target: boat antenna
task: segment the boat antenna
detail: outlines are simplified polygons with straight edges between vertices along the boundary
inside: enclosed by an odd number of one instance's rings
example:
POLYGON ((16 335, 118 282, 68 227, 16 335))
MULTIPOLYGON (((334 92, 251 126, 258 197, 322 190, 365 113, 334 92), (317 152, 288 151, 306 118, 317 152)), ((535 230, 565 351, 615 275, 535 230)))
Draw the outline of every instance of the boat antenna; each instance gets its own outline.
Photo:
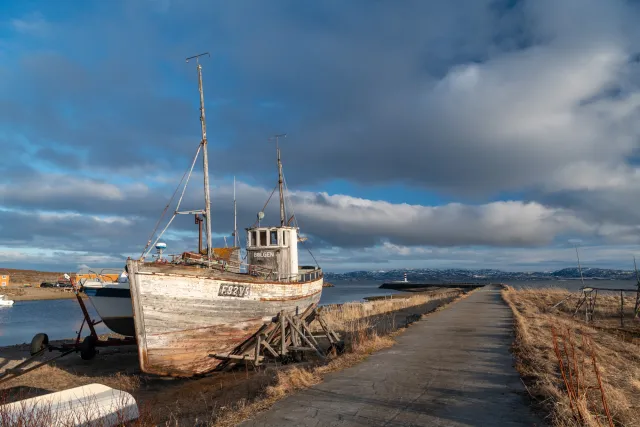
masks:
POLYGON ((212 242, 211 219, 211 207, 209 181, 208 166, 207 141, 204 99, 202 79, 202 68, 199 62, 199 57, 206 55, 210 57, 210 53, 206 52, 185 59, 187 63, 192 59, 196 59, 197 67, 200 98, 200 116, 202 136, 201 142, 203 153, 204 192, 205 200, 205 210, 204 214, 206 222, 207 258, 209 265, 210 265, 212 258, 212 242))
POLYGON ((234 175, 233 197, 234 213, 234 233, 233 231, 234 241, 233 245, 234 247, 238 247, 240 246, 239 241, 239 239, 237 231, 237 216, 236 195, 236 179, 234 175))
POLYGON ((275 139, 276 142, 277 156, 278 174, 279 178, 278 182, 280 199, 280 225, 285 227, 286 223, 286 218, 284 198, 283 187, 283 181, 282 166, 279 145, 279 138, 282 137, 286 138, 287 134, 283 133, 284 134, 277 134, 270 138, 269 139, 270 141, 275 139))

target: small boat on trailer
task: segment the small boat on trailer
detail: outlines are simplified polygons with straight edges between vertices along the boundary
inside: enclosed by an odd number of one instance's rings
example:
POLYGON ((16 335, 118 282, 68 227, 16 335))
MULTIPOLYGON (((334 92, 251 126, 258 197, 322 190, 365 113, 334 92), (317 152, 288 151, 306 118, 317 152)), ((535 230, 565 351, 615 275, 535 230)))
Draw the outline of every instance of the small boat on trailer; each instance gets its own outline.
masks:
POLYGON ((287 220, 283 184, 283 176, 277 137, 276 141, 280 202, 280 225, 268 227, 259 225, 265 214, 259 213, 257 225, 247 229, 247 262, 243 263, 238 259, 217 257, 212 249, 212 240, 206 129, 202 82, 202 68, 199 62, 197 66, 199 83, 202 136, 191 170, 201 149, 203 154, 205 208, 201 211, 179 212, 180 200, 169 223, 156 239, 156 244, 175 216, 181 213, 203 215, 206 226, 206 249, 197 253, 187 252, 169 262, 159 257, 153 262, 146 262, 144 258, 150 242, 139 260, 127 259, 134 324, 141 370, 146 373, 187 377, 213 371, 222 361, 211 355, 228 354, 258 331, 263 324, 265 317, 273 317, 282 312, 288 315, 295 315, 318 303, 322 292, 323 274, 321 268, 298 266, 298 243, 301 239, 297 227, 289 226, 294 216, 287 220))
POLYGON ((81 294, 80 286, 70 275, 64 274, 65 278, 70 284, 83 315, 83 320, 73 342, 64 342, 58 345, 50 344, 47 333, 38 333, 31 340, 30 352, 31 356, 11 368, 0 371, 0 384, 18 377, 41 367, 47 365, 60 358, 70 354, 79 352, 82 359, 87 360, 93 359, 98 352, 98 348, 135 345, 135 339, 131 337, 100 339, 96 331, 95 326, 102 322, 91 319, 81 294), (39 360, 44 353, 50 353, 55 351, 60 354, 43 361, 39 360), (81 338, 85 324, 90 331, 90 335, 81 338))
POLYGON ((125 336, 134 336, 135 332, 129 282, 127 277, 123 275, 116 281, 105 281, 102 274, 96 274, 95 276, 83 281, 81 285, 83 291, 88 297, 105 326, 112 331, 125 336))

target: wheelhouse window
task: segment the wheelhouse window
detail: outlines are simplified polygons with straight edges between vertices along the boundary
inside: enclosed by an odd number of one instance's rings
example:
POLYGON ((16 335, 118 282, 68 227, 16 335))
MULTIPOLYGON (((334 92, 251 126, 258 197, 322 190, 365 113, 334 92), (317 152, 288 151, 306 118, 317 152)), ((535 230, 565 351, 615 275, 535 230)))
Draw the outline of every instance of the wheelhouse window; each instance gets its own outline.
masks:
POLYGON ((263 230, 259 232, 260 239, 259 242, 259 246, 267 246, 267 231, 265 230, 263 230))
POLYGON ((286 246, 286 238, 287 232, 286 230, 282 230, 282 245, 285 246, 286 246))
POLYGON ((278 232, 277 230, 274 230, 270 231, 270 245, 275 246, 279 245, 278 244, 278 232))
POLYGON ((252 246, 258 246, 257 233, 256 231, 252 231, 250 234, 250 241, 249 245, 252 246))

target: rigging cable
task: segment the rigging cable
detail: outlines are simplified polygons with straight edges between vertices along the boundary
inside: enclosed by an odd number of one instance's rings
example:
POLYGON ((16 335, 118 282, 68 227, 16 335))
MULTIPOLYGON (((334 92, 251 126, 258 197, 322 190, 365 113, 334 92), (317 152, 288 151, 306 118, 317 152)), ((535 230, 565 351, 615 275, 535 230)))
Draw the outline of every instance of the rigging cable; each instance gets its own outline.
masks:
POLYGON ((152 239, 156 232, 161 221, 166 213, 174 198, 182 184, 186 175, 187 175, 186 169, 181 179, 169 201, 165 207, 161 215, 156 223, 154 228, 150 236, 146 245, 141 254, 140 258, 142 258, 148 248, 151 244, 152 239))
MULTIPOLYGON (((153 247, 157 243, 169 226, 175 218, 180 205, 183 198, 194 167, 199 154, 203 144, 201 143, 198 148, 194 157, 185 183, 179 200, 178 201, 175 211, 172 217, 157 238, 153 244, 153 247)), ((148 243, 145 251, 141 257, 142 258, 146 257, 151 250, 148 243)), ((172 195, 172 200, 175 195, 175 192, 173 197, 172 195)), ((184 181, 184 175, 183 178, 184 181)))
MULTIPOLYGON (((267 201, 263 207, 262 211, 263 213, 266 208, 273 195, 278 187, 278 185, 276 185, 273 190, 271 194, 267 200, 267 201)), ((254 228, 258 223, 258 221, 256 221, 253 226, 254 228)))
MULTIPOLYGON (((283 172, 283 180, 285 187, 286 191, 285 196, 288 200, 289 207, 291 208, 292 217, 293 217, 296 228, 300 229, 300 228, 297 217, 295 214, 295 211, 293 205, 289 196, 289 191, 288 186, 283 172)), ((306 244, 305 246, 306 240, 301 242, 305 247, 305 248, 309 253, 313 259, 316 264, 317 267, 320 268, 319 264, 317 260, 309 248, 308 248, 306 244)))

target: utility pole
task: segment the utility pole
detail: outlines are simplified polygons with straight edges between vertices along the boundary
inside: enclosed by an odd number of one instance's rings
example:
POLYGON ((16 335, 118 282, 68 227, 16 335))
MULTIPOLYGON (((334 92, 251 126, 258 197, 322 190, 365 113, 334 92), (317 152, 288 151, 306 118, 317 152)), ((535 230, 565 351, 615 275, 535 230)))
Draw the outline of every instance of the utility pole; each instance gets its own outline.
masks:
POLYGON ((202 136, 201 142, 203 151, 204 192, 205 200, 205 212, 207 248, 207 259, 210 265, 212 258, 212 241, 211 218, 211 206, 208 167, 207 138, 206 131, 206 126, 204 100, 202 77, 202 68, 199 62, 199 57, 205 55, 211 55, 207 52, 186 59, 186 63, 195 58, 197 63, 198 76, 200 99, 200 116, 202 136))
POLYGON ((280 206, 280 225, 285 227, 286 221, 286 216, 284 198, 283 183, 283 179, 281 159, 279 145, 279 137, 285 137, 285 139, 288 134, 284 133, 275 135, 269 139, 271 142, 274 138, 276 142, 277 156, 278 174, 279 178, 278 182, 279 186, 280 206))

